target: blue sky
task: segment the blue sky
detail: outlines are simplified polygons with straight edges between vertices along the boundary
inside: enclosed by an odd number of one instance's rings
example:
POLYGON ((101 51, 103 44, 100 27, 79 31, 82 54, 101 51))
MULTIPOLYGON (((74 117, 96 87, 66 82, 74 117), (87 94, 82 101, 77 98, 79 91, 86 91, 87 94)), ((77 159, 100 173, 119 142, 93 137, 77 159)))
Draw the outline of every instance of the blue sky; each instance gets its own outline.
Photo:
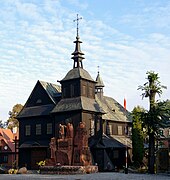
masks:
POLYGON ((127 108, 130 112, 135 105, 141 105, 148 109, 148 99, 142 100, 140 96, 141 92, 137 90, 138 86, 146 82, 146 72, 152 70, 158 73, 162 84, 167 86, 168 89, 163 91, 163 95, 161 96, 161 100, 169 99, 170 95, 170 33, 170 1, 166 0, 67 0, 0 0, 0 37, 1 41, 0 46, 0 119, 7 120, 9 111, 15 104, 19 103, 24 104, 38 80, 46 81, 57 84, 57 80, 61 80, 72 67, 73 63, 71 58, 71 54, 74 50, 74 42, 76 34, 76 25, 73 21, 76 17, 77 12, 83 19, 80 21, 79 32, 82 41, 81 48, 85 54, 84 67, 91 75, 95 80, 98 70, 97 66, 100 66, 100 73, 105 85, 104 94, 112 97, 122 104, 125 95, 127 100, 127 108))

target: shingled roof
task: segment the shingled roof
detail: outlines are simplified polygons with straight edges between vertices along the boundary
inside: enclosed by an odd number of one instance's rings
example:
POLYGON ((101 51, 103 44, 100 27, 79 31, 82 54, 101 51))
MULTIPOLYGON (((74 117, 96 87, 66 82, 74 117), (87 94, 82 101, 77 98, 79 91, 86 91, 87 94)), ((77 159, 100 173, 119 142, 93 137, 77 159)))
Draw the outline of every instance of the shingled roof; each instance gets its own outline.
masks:
POLYGON ((125 145, 130 148, 132 148, 132 140, 128 137, 121 135, 123 136, 119 135, 112 135, 110 136, 119 142, 125 145))
POLYGON ((56 97, 60 95, 61 91, 61 86, 51 83, 43 81, 39 81, 42 86, 46 91, 47 93, 54 103, 56 103, 55 98, 56 97))
POLYGON ((49 115, 50 113, 57 103, 56 97, 62 96, 61 95, 61 87, 58 85, 47 82, 41 81, 38 80, 36 85, 35 85, 34 89, 31 94, 22 110, 21 111, 18 115, 17 118, 30 117, 36 116, 49 115), (41 86, 39 87, 41 87, 46 91, 47 95, 51 100, 52 101, 51 104, 43 104, 32 106, 27 106, 28 103, 31 98, 32 94, 34 93, 35 87, 39 85, 40 84, 41 86))
POLYGON ((90 81, 94 81, 88 72, 84 69, 80 67, 75 68, 71 69, 61 81, 63 81, 75 79, 80 78, 85 79, 90 81))
POLYGON ((102 87, 103 89, 104 85, 102 78, 101 79, 100 74, 98 70, 98 74, 96 78, 96 82, 97 82, 95 86, 97 88, 102 87))
POLYGON ((132 121, 130 115, 130 114, 126 109, 125 111, 124 107, 120 104, 114 99, 110 97, 104 96, 102 98, 96 94, 95 97, 96 101, 99 105, 104 111, 105 113, 102 117, 103 119, 108 120, 123 122, 130 122, 132 121))
POLYGON ((99 112, 104 113, 104 112, 99 106, 95 100, 96 99, 91 99, 86 97, 80 96, 81 97, 69 98, 61 99, 60 101, 53 110, 52 113, 63 112, 67 111, 82 110, 86 110, 94 112, 99 112))
POLYGON ((17 118, 30 117, 36 116, 49 115, 52 110, 53 109, 55 105, 51 104, 47 105, 49 104, 45 105, 37 106, 30 107, 26 107, 22 109, 22 110, 17 117, 17 118))
POLYGON ((93 136, 89 138, 89 146, 95 148, 102 148, 100 149, 109 148, 114 148, 116 149, 121 148, 125 148, 126 146, 126 145, 113 138, 108 136, 105 134, 104 133, 100 139, 98 139, 93 136))

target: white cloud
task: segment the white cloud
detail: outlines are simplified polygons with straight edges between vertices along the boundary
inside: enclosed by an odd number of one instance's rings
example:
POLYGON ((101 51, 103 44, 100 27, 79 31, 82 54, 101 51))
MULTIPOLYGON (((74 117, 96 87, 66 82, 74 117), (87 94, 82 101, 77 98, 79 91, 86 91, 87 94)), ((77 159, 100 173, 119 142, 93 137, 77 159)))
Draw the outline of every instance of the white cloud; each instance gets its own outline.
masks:
MULTIPOLYGON (((73 61, 70 54, 74 51, 74 44, 72 43, 75 39, 76 29, 76 25, 72 22, 75 17, 76 13, 67 6, 62 5, 60 1, 40 1, 40 4, 31 1, 26 2, 17 0, 19 1, 4 1, 5 6, 2 7, 0 22, 1 27, 0 32, 1 43, 0 46, 0 86, 3 87, 0 91, 0 105, 1 109, 3 118, 5 120, 7 113, 14 104, 19 103, 24 104, 38 79, 55 83, 63 78, 72 67, 73 61), (5 101, 5 105, 1 104, 5 101), (8 16, 8 21, 5 20, 8 16)), ((160 74, 162 83, 169 87, 162 98, 168 98, 170 93, 169 72, 169 59, 170 55, 169 50, 169 45, 170 36, 163 31, 154 31, 150 32, 144 31, 144 33, 137 37, 131 33, 122 32, 111 24, 107 24, 103 21, 94 19, 87 20, 84 16, 80 26, 80 36, 83 43, 81 47, 86 59, 83 61, 84 67, 91 75, 95 80, 97 73, 97 66, 100 65, 100 70, 105 86, 104 90, 105 94, 111 96, 123 104, 124 95, 126 94, 127 98, 127 106, 130 111, 135 105, 142 104, 146 106, 147 102, 141 100, 139 91, 137 91, 137 87, 145 82, 146 71, 150 70, 154 70, 160 74)), ((154 23, 148 24, 148 13, 152 12, 150 20, 154 19, 159 14, 154 14, 156 10, 143 8, 139 14, 139 23, 133 13, 128 15, 124 16, 130 18, 128 23, 133 24, 137 27, 142 22, 141 27, 150 26, 154 23), (146 14, 142 14, 145 10, 146 14)), ((164 9, 159 9, 159 11, 165 11, 164 16, 168 15, 168 11, 164 9)), ((86 11, 90 12, 87 5, 82 13, 86 11)), ((75 5, 79 1, 69 2, 75 5)), ((92 11, 93 17, 96 15, 92 11)), ((122 29, 124 26, 121 23, 122 29)))
POLYGON ((120 23, 124 23, 130 25, 131 27, 138 28, 142 30, 143 30, 146 28, 151 28, 152 31, 154 31, 154 29, 159 29, 166 28, 168 31, 170 27, 170 2, 168 1, 163 1, 165 2, 159 1, 154 1, 143 4, 145 3, 141 2, 140 4, 139 2, 137 8, 131 12, 130 12, 127 14, 122 15, 121 20, 120 18, 120 23))
POLYGON ((86 10, 88 6, 87 2, 83 1, 85 2, 83 2, 79 0, 66 0, 71 4, 72 4, 78 8, 82 10, 86 10))

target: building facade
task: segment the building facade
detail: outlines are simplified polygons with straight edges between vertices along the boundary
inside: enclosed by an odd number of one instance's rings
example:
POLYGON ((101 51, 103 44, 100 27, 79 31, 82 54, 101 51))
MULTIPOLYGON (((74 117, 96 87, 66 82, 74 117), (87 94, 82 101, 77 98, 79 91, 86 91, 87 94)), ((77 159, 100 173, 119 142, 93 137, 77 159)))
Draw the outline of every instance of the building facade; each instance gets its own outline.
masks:
POLYGON ((122 167, 125 159, 125 153, 126 147, 131 148, 131 142, 129 136, 130 134, 131 122, 129 114, 121 105, 112 98, 103 95, 103 89, 104 85, 99 73, 95 81, 83 67, 83 54, 80 48, 81 42, 77 32, 76 42, 75 40, 75 50, 72 54, 73 63, 73 67, 60 82, 60 86, 46 82, 38 81, 22 110, 18 116, 20 132, 19 137, 19 166, 27 166, 28 169, 37 169, 37 162, 44 160, 50 157, 50 149, 49 145, 52 137, 59 137, 59 126, 71 123, 75 132, 80 122, 86 123, 86 128, 89 141, 89 146, 91 150, 93 158, 93 163, 99 164, 101 170, 107 170, 109 164, 111 164, 110 170, 115 169, 115 163, 117 160, 117 166, 122 167), (121 157, 123 159, 122 163, 118 163, 121 157), (113 155, 113 150, 115 150, 114 155, 115 159, 111 158, 113 155), (98 159, 103 159, 102 161, 98 161, 98 159), (106 156, 108 158, 104 160, 106 156))
POLYGON ((1 164, 8 168, 10 167, 14 167, 18 165, 18 149, 17 145, 18 137, 18 132, 15 130, 13 133, 10 129, 6 129, 0 128, 0 164, 1 164))

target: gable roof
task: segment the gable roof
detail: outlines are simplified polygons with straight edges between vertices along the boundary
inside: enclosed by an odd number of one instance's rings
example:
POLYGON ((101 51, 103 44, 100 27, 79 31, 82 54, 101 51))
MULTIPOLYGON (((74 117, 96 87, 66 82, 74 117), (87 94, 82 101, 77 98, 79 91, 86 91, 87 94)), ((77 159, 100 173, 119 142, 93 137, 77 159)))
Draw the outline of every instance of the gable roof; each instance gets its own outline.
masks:
POLYGON ((97 94, 96 93, 95 98, 100 107, 104 110, 105 114, 102 117, 103 119, 108 120, 123 122, 132 122, 130 115, 130 114, 127 110, 123 109, 125 108, 114 99, 110 97, 105 96, 101 97, 97 94))
POLYGON ((0 134, 3 136, 0 136, 0 140, 2 140, 7 144, 5 145, 9 145, 8 146, 11 150, 13 153, 15 150, 15 146, 13 142, 15 141, 13 141, 15 137, 14 136, 16 135, 17 137, 17 134, 15 134, 14 135, 10 129, 6 129, 0 128, 0 134))
POLYGON ((51 83, 43 81, 37 81, 40 82, 40 83, 47 93, 53 102, 56 103, 55 98, 56 97, 58 97, 60 95, 61 91, 61 86, 51 83))
POLYGON ((38 86, 42 87, 44 91, 45 91, 47 95, 51 100, 54 104, 56 104, 56 100, 55 97, 61 96, 61 87, 58 85, 51 83, 43 81, 38 80, 31 93, 25 105, 27 105, 28 102, 31 98, 34 92, 38 86))
POLYGON ((38 80, 35 86, 26 103, 23 108, 20 112, 17 117, 18 119, 20 118, 27 117, 38 116, 45 115, 49 115, 52 110, 56 104, 57 102, 56 97, 60 97, 61 95, 61 87, 58 85, 43 81, 40 81, 38 80), (38 104, 34 106, 27 106, 30 100, 30 98, 34 92, 35 88, 39 85, 45 91, 50 100, 50 104, 42 104, 38 105, 38 104))

